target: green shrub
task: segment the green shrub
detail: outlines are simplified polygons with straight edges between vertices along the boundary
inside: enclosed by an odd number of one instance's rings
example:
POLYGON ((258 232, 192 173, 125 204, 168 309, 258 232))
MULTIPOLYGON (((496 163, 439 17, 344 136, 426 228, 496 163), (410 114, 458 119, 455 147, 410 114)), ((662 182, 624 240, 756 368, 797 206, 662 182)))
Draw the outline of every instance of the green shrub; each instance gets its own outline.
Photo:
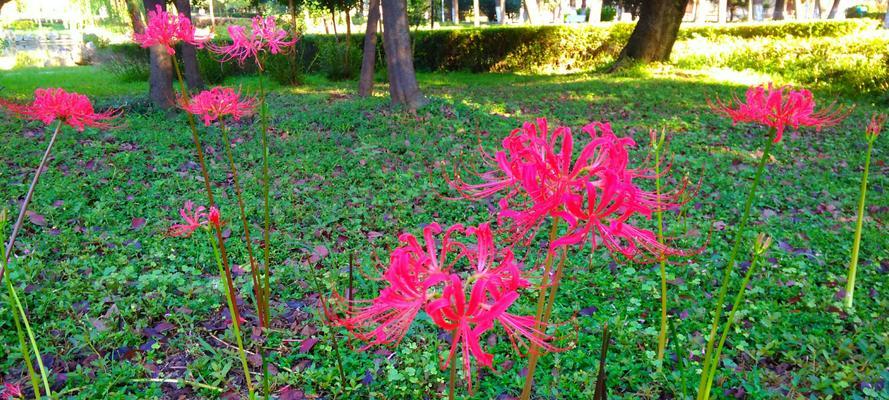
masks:
POLYGON ((255 72, 255 67, 251 64, 247 63, 240 65, 236 62, 226 62, 224 63, 219 61, 219 56, 210 52, 206 49, 197 51, 198 68, 204 80, 208 84, 215 85, 223 83, 227 77, 240 75, 255 72))
POLYGON ((360 65, 362 57, 361 51, 358 47, 353 45, 347 46, 344 41, 338 43, 329 41, 321 44, 320 46, 318 59, 321 72, 330 80, 348 80, 356 78, 360 69, 360 65))
POLYGON ((265 69, 273 80, 283 85, 300 85, 303 81, 303 66, 300 62, 299 53, 295 55, 291 53, 285 54, 277 54, 269 56, 265 61, 265 69))
POLYGON ((617 13, 615 7, 611 6, 604 6, 602 9, 601 17, 601 21, 613 21, 617 13))
POLYGON ((31 20, 18 20, 10 23, 7 27, 10 30, 22 30, 20 31, 34 30, 38 28, 38 24, 31 20))

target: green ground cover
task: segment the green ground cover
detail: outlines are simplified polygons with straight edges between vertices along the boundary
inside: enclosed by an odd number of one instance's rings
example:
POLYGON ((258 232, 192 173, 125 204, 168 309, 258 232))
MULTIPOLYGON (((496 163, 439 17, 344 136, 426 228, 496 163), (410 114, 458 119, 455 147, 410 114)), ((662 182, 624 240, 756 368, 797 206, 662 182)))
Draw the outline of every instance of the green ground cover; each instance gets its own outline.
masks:
MULTIPOLYGON (((647 144, 650 127, 671 133, 677 173, 704 177, 686 222, 669 218, 669 229, 694 242, 713 230, 706 252, 669 267, 671 332, 666 366, 658 374, 655 359, 659 307, 657 266, 623 263, 582 252, 572 257, 553 315, 565 324, 562 344, 576 349, 543 357, 537 375, 540 398, 591 398, 603 324, 609 323, 613 340, 606 364, 611 398, 682 398, 695 392, 706 329, 733 228, 753 173, 763 132, 757 127, 733 125, 707 108, 707 99, 739 93, 745 87, 718 73, 654 68, 614 76, 591 74, 552 76, 444 73, 420 74, 421 86, 433 101, 414 116, 389 109, 387 97, 354 98, 354 83, 333 83, 311 75, 303 87, 275 89, 269 100, 272 119, 273 211, 273 330, 264 346, 271 351, 275 387, 284 393, 331 398, 436 398, 448 379, 437 363, 447 349, 441 332, 419 323, 398 349, 352 351, 358 344, 339 331, 348 381, 341 385, 319 315, 309 259, 320 259, 325 290, 344 290, 350 253, 368 275, 374 252, 383 255, 401 231, 418 233, 427 222, 476 224, 489 218, 488 204, 454 201, 442 175, 459 162, 464 168, 479 164, 477 142, 490 149, 521 122, 543 116, 576 129, 592 120, 610 120, 618 133, 647 144)), ((148 379, 175 379, 203 383, 229 392, 243 389, 209 246, 199 239, 173 239, 163 236, 184 200, 202 201, 203 190, 184 116, 155 111, 144 105, 145 84, 121 84, 102 78, 97 68, 4 71, 0 77, 1 95, 27 97, 37 86, 58 86, 96 96, 100 105, 125 105, 125 127, 110 131, 64 132, 32 205, 18 253, 27 253, 9 272, 25 300, 58 393, 71 398, 215 398, 216 390, 144 381, 148 379)), ((856 398, 889 396, 889 299, 889 267, 887 137, 878 138, 874 151, 855 312, 843 312, 841 295, 851 244, 863 152, 865 118, 882 106, 857 97, 853 114, 841 126, 791 135, 777 146, 757 198, 750 236, 766 231, 777 241, 754 280, 727 346, 714 393, 721 398, 745 393, 750 398, 856 398)), ((45 148, 45 129, 1 116, 0 200, 14 211, 45 148)), ((256 232, 260 231, 259 138, 249 118, 233 128, 236 150, 256 232)), ((526 362, 496 357, 497 372, 480 372, 475 398, 518 395, 526 362)), ((236 210, 218 131, 202 127, 215 186, 223 212, 236 210)), ((0 302, 3 380, 20 381, 25 377, 7 301, 0 302)), ((359 277, 359 296, 372 297, 378 284, 359 277)), ((252 77, 226 81, 250 94, 257 83, 252 77)), ((231 240, 236 264, 246 264, 243 248, 231 240)), ((249 293, 249 272, 236 276, 242 293, 249 293)), ((491 337, 487 342, 508 355, 508 342, 491 337)), ((642 162, 648 149, 640 145, 633 159, 642 162)), ((516 309, 532 313, 529 296, 516 309)), ((240 236, 240 224, 231 223, 231 238, 240 236)))

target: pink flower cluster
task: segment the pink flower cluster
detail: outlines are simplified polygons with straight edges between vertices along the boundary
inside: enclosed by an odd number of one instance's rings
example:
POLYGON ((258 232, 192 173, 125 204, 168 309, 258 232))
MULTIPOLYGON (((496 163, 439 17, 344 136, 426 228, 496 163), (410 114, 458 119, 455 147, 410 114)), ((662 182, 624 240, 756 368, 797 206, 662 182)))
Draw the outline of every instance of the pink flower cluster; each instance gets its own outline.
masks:
POLYGON ((24 398, 20 385, 4 382, 3 385, 3 390, 0 394, 0 400, 8 400, 24 398))
POLYGON ((187 101, 181 97, 179 101, 180 107, 189 113, 200 116, 207 127, 214 121, 226 116, 230 116, 237 121, 242 117, 251 113, 254 108, 254 101, 249 98, 241 100, 240 93, 231 88, 215 87, 209 90, 204 90, 187 101))
POLYGON ((631 225, 630 220, 636 214, 649 219, 654 211, 674 209, 681 204, 687 185, 658 195, 640 188, 634 181, 657 178, 647 169, 629 169, 629 149, 635 146, 633 139, 617 137, 608 123, 594 122, 583 127, 582 131, 588 135, 588 142, 575 154, 574 137, 569 128, 561 126, 550 132, 546 118, 541 118, 534 123, 528 122, 505 138, 502 143, 503 149, 492 155, 484 154, 495 168, 477 175, 482 183, 468 184, 458 174, 448 183, 466 199, 479 200, 500 194, 498 219, 508 225, 514 240, 528 241, 535 236, 542 223, 549 217, 567 223, 568 231, 550 244, 551 249, 576 245, 583 247, 588 241, 594 250, 602 244, 610 251, 632 259, 653 260, 672 255, 684 255, 688 252, 666 246, 658 242, 654 232, 631 225))
POLYGON ((717 99, 715 103, 711 105, 715 112, 732 119, 735 124, 739 122, 749 122, 761 124, 776 129, 776 134, 773 142, 779 142, 787 125, 797 129, 801 126, 814 127, 819 130, 823 127, 836 125, 848 115, 848 111, 840 107, 830 106, 820 111, 815 112, 815 103, 813 94, 805 89, 796 90, 788 86, 778 86, 771 83, 767 85, 752 86, 746 91, 745 101, 735 98, 727 105, 717 99))
POLYGON ((498 324, 503 328, 517 351, 531 343, 549 350, 555 350, 550 343, 551 338, 536 328, 535 317, 511 314, 507 311, 519 297, 518 289, 529 287, 511 247, 496 247, 490 226, 486 223, 475 227, 451 226, 444 231, 436 222, 424 227, 422 244, 415 236, 405 233, 400 236, 401 246, 391 252, 388 265, 383 274, 383 279, 388 285, 371 301, 356 301, 356 307, 343 312, 347 315, 337 320, 338 324, 348 329, 358 338, 369 343, 364 348, 374 345, 387 344, 396 345, 401 341, 420 312, 425 312, 437 327, 453 334, 450 353, 442 368, 454 360, 458 345, 461 349, 463 365, 471 392, 471 359, 493 370, 493 355, 482 348, 481 339, 498 324), (474 243, 465 243, 457 239, 457 235, 475 238, 474 243))
POLYGON ((206 208, 201 206, 194 210, 194 203, 190 201, 186 201, 179 213, 185 223, 174 224, 167 230, 167 234, 172 237, 190 237, 194 231, 202 226, 207 225, 217 228, 221 228, 224 224, 219 211, 217 207, 211 207, 207 213, 206 208))
POLYGON ((60 88, 41 88, 36 90, 32 104, 22 105, 2 100, 0 100, 0 105, 12 112, 25 119, 42 121, 46 125, 58 120, 74 128, 78 131, 83 131, 87 126, 102 129, 113 127, 107 122, 119 116, 119 110, 111 110, 101 113, 96 112, 87 96, 72 92, 67 92, 60 88))
POLYGON ((272 54, 278 54, 297 42, 298 38, 287 40, 287 32, 277 27, 273 17, 269 16, 264 18, 257 16, 252 19, 252 31, 248 34, 243 26, 232 25, 227 28, 232 41, 231 44, 219 46, 211 43, 210 50, 223 56, 221 61, 225 62, 233 60, 237 60, 239 64, 243 64, 246 60, 253 58, 259 68, 263 69, 260 59, 261 52, 268 52, 272 54))
POLYGON ((162 8, 161 5, 156 5, 155 10, 148 12, 148 22, 143 33, 134 33, 133 40, 144 48, 146 48, 158 45, 165 47, 166 51, 171 55, 175 54, 174 45, 179 42, 191 44, 199 48, 202 48, 206 38, 199 39, 195 37, 195 29, 192 25, 190 19, 183 14, 175 15, 169 13, 162 8))

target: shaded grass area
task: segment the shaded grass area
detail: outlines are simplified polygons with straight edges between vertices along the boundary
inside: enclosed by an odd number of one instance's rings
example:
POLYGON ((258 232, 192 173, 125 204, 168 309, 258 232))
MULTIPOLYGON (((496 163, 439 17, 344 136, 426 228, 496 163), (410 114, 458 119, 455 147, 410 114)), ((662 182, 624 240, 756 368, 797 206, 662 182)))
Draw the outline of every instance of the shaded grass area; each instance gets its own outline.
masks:
MULTIPOLYGON (((610 120, 618 133, 647 144, 649 127, 671 132, 676 173, 704 178, 700 194, 691 204, 687 221, 668 216, 668 231, 697 244, 714 226, 708 249, 699 256, 670 265, 671 332, 666 365, 659 375, 655 362, 659 285, 656 266, 613 262, 600 252, 590 259, 589 248, 570 257, 554 313, 557 321, 570 321, 560 329, 561 344, 577 348, 541 358, 536 393, 542 398, 591 398, 594 387, 602 327, 607 321, 613 337, 608 358, 608 384, 612 398, 682 397, 693 394, 711 308, 735 223, 750 181, 764 131, 751 126, 734 126, 707 110, 706 99, 739 91, 743 87, 695 71, 651 70, 616 76, 586 75, 548 76, 421 74, 419 81, 433 102, 413 116, 389 109, 386 97, 356 99, 352 83, 332 83, 311 75, 305 87, 278 88, 269 100, 272 118, 273 214, 272 252, 274 329, 264 346, 271 350, 275 387, 331 398, 435 398, 445 389, 446 373, 436 364, 448 347, 443 333, 421 320, 398 349, 350 351, 361 345, 342 336, 348 382, 340 384, 309 274, 320 273, 327 290, 345 290, 349 254, 355 253, 361 272, 372 276, 374 255, 384 259, 400 231, 418 233, 427 222, 476 224, 488 220, 493 204, 452 201, 442 175, 456 165, 479 168, 478 143, 491 150, 519 123, 541 116, 577 128, 592 120, 610 120), (307 260, 325 252, 329 252, 314 271, 307 260)), ((56 378, 55 390, 73 398, 140 397, 216 398, 215 390, 135 381, 147 378, 183 379, 234 391, 243 389, 209 245, 201 240, 163 237, 184 200, 201 201, 203 191, 184 117, 129 105, 125 128, 108 132, 64 133, 31 208, 36 214, 26 224, 10 276, 23 294, 41 345, 56 378)), ((839 127, 790 135, 778 145, 765 173, 748 242, 759 232, 769 232, 777 241, 748 293, 715 383, 719 397, 743 393, 751 398, 887 396, 888 266, 886 137, 879 138, 874 149, 868 214, 863 235, 855 314, 841 312, 841 290, 849 256, 864 147, 863 126, 874 106, 859 101, 858 109, 839 127)), ((0 197, 10 210, 24 193, 47 137, 43 128, 2 117, 3 132, 0 197)), ((255 234, 261 226, 259 188, 261 155, 256 126, 248 118, 232 130, 255 234)), ((510 358, 509 341, 491 336, 485 340, 495 348, 497 372, 481 371, 474 399, 518 394, 525 360, 510 358)), ((217 128, 202 128, 218 202, 230 221, 236 221, 235 201, 217 128)), ((56 85, 105 97, 103 104, 142 104, 114 96, 139 94, 143 86, 98 83, 86 69, 60 72, 56 85)), ((3 380, 22 381, 24 377, 6 301, 0 302, 3 380)), ((54 85, 38 77, 11 79, 4 73, 0 85, 24 96, 37 85, 54 85)), ((239 223, 230 223, 234 263, 246 264, 239 223)), ((379 284, 359 277, 358 294, 364 298, 373 296, 379 284)), ((250 292, 249 272, 235 268, 242 295, 250 292)), ((517 313, 533 313, 531 293, 514 306, 517 313)), ((227 82, 251 93, 257 80, 242 78, 227 82)), ((250 324, 256 323, 248 300, 241 306, 250 324)), ((647 150, 642 144, 633 158, 640 163, 647 150)))

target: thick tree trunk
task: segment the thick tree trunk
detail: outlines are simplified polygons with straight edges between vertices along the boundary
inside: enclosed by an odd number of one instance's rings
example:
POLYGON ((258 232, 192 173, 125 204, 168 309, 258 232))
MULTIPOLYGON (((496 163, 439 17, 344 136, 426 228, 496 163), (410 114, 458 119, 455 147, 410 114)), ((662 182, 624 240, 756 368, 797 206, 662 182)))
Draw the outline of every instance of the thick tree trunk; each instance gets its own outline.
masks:
POLYGON ((719 0, 718 3, 718 23, 723 24, 727 22, 728 8, 728 1, 726 0, 719 0))
POLYGON ((775 0, 775 3, 773 15, 773 20, 784 20, 785 0, 775 0))
POLYGON ((839 14, 840 15, 844 15, 842 10, 840 10, 842 0, 834 0, 830 11, 828 17, 828 19, 837 19, 839 14))
POLYGON ((417 83, 413 63, 406 9, 406 3, 402 0, 382 0, 383 36, 387 65, 387 69, 390 86, 390 96, 393 104, 403 104, 413 111, 425 104, 426 100, 420 91, 417 83))
MULTIPOLYGON (((193 45, 185 43, 180 43, 181 53, 181 57, 184 68, 184 77, 190 90, 199 90, 203 88, 204 84, 200 74, 199 68, 196 56, 196 50, 193 45)), ((190 0, 173 0, 179 14, 184 14, 191 21, 191 11, 190 0)))
POLYGON ((596 23, 601 22, 601 17, 603 2, 602 0, 590 0, 587 4, 589 7, 589 16, 588 23, 596 23))
POLYGON ((619 61, 630 59, 644 62, 657 61, 668 61, 674 43, 677 37, 678 31, 684 15, 688 0, 651 0, 643 3, 640 14, 640 18, 635 27, 628 42, 621 52, 619 61))
POLYGON ((364 42, 363 57, 360 75, 358 95, 362 97, 368 97, 372 95, 373 89, 376 52, 377 32, 380 16, 380 0, 370 0, 365 37, 364 42))
MULTIPOLYGON (((163 108, 172 108, 176 102, 172 88, 173 71, 172 58, 163 46, 153 46, 149 48, 150 63, 149 92, 149 97, 156 106, 163 108)), ((160 5, 164 9, 166 8, 164 0, 143 0, 144 7, 148 10, 154 10, 156 5, 160 5)))
POLYGON ((144 33, 145 27, 139 6, 135 0, 126 0, 127 12, 131 22, 133 29, 134 33, 144 33))
POLYGON ((473 6, 474 26, 476 27, 480 26, 480 9, 479 0, 473 0, 473 6))

